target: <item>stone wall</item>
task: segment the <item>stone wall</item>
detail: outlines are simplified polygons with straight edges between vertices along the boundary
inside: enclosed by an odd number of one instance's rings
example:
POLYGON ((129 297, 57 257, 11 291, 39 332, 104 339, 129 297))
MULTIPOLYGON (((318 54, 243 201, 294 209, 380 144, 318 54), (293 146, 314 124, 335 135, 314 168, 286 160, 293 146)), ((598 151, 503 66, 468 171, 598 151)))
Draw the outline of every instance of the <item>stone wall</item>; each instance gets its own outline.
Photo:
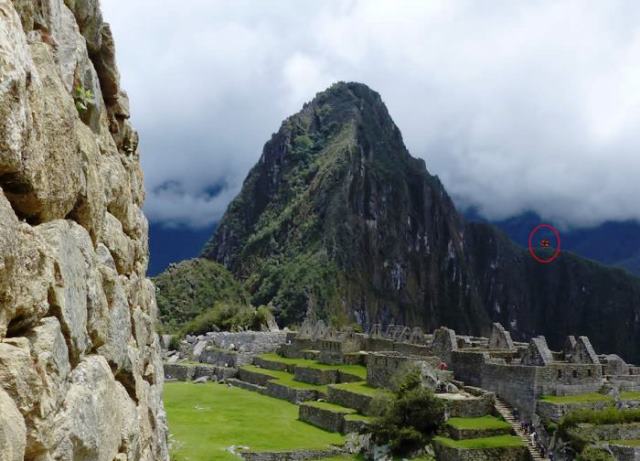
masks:
POLYGON ((630 447, 618 445, 610 445, 610 449, 614 456, 617 461, 640 461, 640 447, 630 447))
POLYGON ((328 431, 343 433, 344 431, 344 415, 347 414, 319 407, 309 404, 302 404, 299 408, 299 419, 303 421, 328 431))
POLYGON ((324 397, 315 390, 292 388, 269 380, 266 385, 266 389, 264 393, 269 396, 281 399, 286 400, 292 403, 298 403, 311 400, 316 400, 320 397, 324 397))
POLYGON ((235 377, 238 373, 238 369, 208 365, 203 365, 191 364, 178 363, 174 364, 164 364, 164 371, 165 379, 169 380, 186 381, 196 380, 205 377, 211 381, 222 381, 235 377))
POLYGON ((214 365, 232 367, 237 367, 249 364, 253 361, 250 356, 242 355, 237 352, 233 351, 224 350, 209 346, 199 354, 199 360, 200 362, 214 365))
POLYGON ((394 377, 406 370, 413 365, 417 365, 423 362, 435 367, 440 360, 436 357, 407 356, 398 352, 390 351, 392 352, 380 352, 372 353, 367 356, 367 383, 373 387, 390 388, 394 377))
POLYGON ((451 368, 454 372, 456 378, 470 385, 476 386, 480 386, 482 381, 482 371, 484 364, 489 359, 489 354, 486 352, 480 352, 459 350, 451 353, 451 368))
POLYGON ((203 362, 221 366, 230 366, 235 367, 252 363, 253 357, 261 354, 274 352, 287 341, 287 331, 276 331, 272 332, 266 331, 246 331, 244 332, 210 332, 203 335, 194 336, 188 335, 180 344, 181 357, 190 360, 203 362))
POLYGON ((581 409, 601 410, 602 409, 612 405, 612 401, 587 402, 566 404, 562 404, 543 401, 539 401, 537 404, 537 413, 541 418, 557 422, 565 415, 573 411, 581 409))
POLYGON ((571 436, 577 435, 584 440, 601 441, 618 440, 636 440, 640 439, 640 423, 629 423, 625 424, 604 424, 600 425, 584 424, 580 424, 576 427, 568 429, 568 434, 571 436))
POLYGON ((535 408, 536 398, 535 385, 536 367, 518 366, 514 366, 503 364, 487 363, 482 369, 482 378, 481 376, 482 387, 495 393, 513 406, 518 408, 525 414, 532 414, 535 408))
POLYGON ((295 366, 294 373, 295 380, 307 383, 319 385, 323 385, 337 383, 339 382, 339 374, 337 369, 329 370, 295 366))
POLYGON ((443 399, 446 405, 449 417, 479 417, 494 413, 495 394, 476 387, 465 386, 463 389, 464 398, 447 398, 457 394, 434 394, 439 398, 443 399))
POLYGON ((328 401, 345 407, 355 409, 360 413, 364 415, 370 415, 369 409, 373 397, 366 395, 353 392, 333 386, 328 386, 328 401))
POLYGON ((157 316, 154 287, 146 277, 148 258, 148 224, 142 212, 144 194, 137 135, 129 123, 128 97, 120 87, 113 38, 109 25, 103 22, 98 0, 0 0, 0 181, 0 446, 0 458, 15 460, 50 459, 111 461, 115 459, 167 461, 166 424, 162 401, 163 372, 158 338, 153 329, 157 316), (78 87, 91 92, 84 107, 76 107, 78 87))
POLYGON ((434 447, 437 461, 530 461, 530 457, 526 447, 507 447, 487 449, 462 449, 449 447, 441 443, 435 442, 434 447))
POLYGON ((309 460, 333 457, 343 453, 343 449, 335 447, 322 450, 301 450, 285 452, 245 452, 241 453, 242 458, 247 461, 298 461, 309 460))

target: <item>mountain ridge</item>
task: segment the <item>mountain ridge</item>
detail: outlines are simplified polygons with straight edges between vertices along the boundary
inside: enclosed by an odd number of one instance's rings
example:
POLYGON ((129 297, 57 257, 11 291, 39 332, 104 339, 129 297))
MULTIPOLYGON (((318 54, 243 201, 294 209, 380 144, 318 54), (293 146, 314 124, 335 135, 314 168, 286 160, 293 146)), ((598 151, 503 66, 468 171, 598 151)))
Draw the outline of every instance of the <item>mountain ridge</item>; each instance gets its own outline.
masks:
POLYGON ((600 350, 620 353, 631 358, 639 358, 640 304, 640 279, 620 271, 608 269, 565 252, 552 265, 539 265, 523 250, 492 226, 465 222, 437 177, 428 172, 424 160, 412 158, 379 95, 363 84, 339 82, 317 96, 298 113, 286 119, 264 147, 261 158, 248 175, 239 194, 230 205, 211 240, 206 245, 201 256, 221 263, 243 282, 255 305, 272 303, 281 322, 298 323, 310 312, 338 323, 357 322, 366 328, 373 323, 402 323, 431 329, 444 324, 466 334, 486 334, 493 320, 510 326, 517 339, 545 333, 553 347, 559 347, 567 333, 589 335, 600 350), (608 334, 613 326, 621 333, 615 337, 608 334))
MULTIPOLYGON (((586 258, 599 262, 604 265, 623 268, 635 275, 640 277, 640 223, 633 221, 608 221, 595 227, 560 230, 563 250, 572 252, 586 258)), ((474 210, 468 210, 463 214, 468 221, 490 223, 503 231, 515 242, 526 249, 529 232, 537 225, 543 222, 542 218, 534 212, 527 212, 502 220, 489 220, 482 217, 474 210)), ((553 225, 553 221, 543 221, 553 225)))

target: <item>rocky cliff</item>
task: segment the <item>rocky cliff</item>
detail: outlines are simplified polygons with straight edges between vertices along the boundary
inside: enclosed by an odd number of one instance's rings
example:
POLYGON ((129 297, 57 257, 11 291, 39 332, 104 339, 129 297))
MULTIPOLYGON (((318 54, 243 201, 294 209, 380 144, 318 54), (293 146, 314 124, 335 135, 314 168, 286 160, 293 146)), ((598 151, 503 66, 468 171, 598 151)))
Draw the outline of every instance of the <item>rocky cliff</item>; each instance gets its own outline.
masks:
POLYGON ((493 227, 465 224, 439 180, 428 172, 423 161, 411 156, 379 95, 360 83, 337 83, 316 97, 299 112, 286 120, 265 146, 259 162, 250 172, 238 197, 231 203, 216 232, 203 251, 203 256, 221 262, 243 281, 256 304, 274 303, 283 322, 300 322, 308 310, 338 322, 356 321, 366 327, 376 322, 418 325, 431 329, 444 324, 463 333, 487 333, 492 320, 502 321, 521 339, 544 333, 551 339, 552 347, 560 347, 566 333, 590 335, 599 351, 619 352, 631 359, 640 359, 640 280, 619 270, 613 270, 564 253, 556 263, 542 266, 493 227), (615 326, 617 335, 609 334, 615 326))
POLYGON ((163 379, 158 340, 154 330, 156 311, 154 287, 145 276, 148 258, 147 222, 141 210, 144 194, 135 132, 130 125, 127 95, 120 88, 111 30, 102 18, 97 0, 0 0, 0 461, 86 460, 167 460, 165 417, 161 399, 163 379))

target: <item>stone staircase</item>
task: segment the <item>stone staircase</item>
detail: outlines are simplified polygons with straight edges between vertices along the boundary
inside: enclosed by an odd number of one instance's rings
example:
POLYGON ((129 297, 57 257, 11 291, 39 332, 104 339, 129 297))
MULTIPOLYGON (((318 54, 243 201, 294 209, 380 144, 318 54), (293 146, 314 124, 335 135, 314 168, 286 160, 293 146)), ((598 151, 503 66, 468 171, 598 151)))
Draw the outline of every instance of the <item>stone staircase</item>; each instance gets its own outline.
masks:
POLYGON ((549 458, 545 458, 536 447, 531 444, 530 439, 521 428, 520 423, 514 415, 512 407, 496 396, 495 401, 495 407, 498 412, 512 427, 516 435, 524 441, 526 445, 532 460, 537 461, 549 461, 549 458))

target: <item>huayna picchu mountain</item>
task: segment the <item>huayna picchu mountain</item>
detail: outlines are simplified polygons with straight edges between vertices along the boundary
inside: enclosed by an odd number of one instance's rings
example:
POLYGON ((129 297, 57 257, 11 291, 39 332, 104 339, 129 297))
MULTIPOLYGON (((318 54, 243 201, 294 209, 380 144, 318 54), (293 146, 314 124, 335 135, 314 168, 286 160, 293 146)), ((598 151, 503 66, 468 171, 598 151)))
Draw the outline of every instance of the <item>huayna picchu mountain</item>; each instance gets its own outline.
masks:
POLYGON ((299 323, 310 310, 319 316, 341 322, 356 321, 366 328, 375 322, 415 325, 430 329, 444 324, 462 333, 487 334, 492 321, 500 321, 522 338, 544 333, 556 348, 570 332, 588 335, 599 350, 621 353, 630 359, 640 360, 640 280, 623 271, 605 267, 564 252, 553 264, 541 265, 499 231, 490 225, 465 223, 438 178, 427 171, 424 161, 411 157, 380 96, 363 84, 341 82, 320 93, 298 113, 288 118, 266 144, 259 162, 249 173, 237 198, 232 202, 209 243, 205 247, 201 256, 221 263, 243 282, 255 305, 273 303, 281 323, 299 323))

